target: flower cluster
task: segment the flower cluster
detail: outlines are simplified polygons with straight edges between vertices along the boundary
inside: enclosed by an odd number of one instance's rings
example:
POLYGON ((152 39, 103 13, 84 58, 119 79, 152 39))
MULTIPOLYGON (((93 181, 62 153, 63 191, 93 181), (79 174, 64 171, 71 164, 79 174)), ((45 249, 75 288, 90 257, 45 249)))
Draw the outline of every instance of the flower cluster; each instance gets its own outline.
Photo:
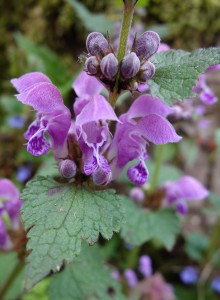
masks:
POLYGON ((71 120, 71 114, 68 108, 64 104, 61 96, 58 90, 44 74, 37 72, 25 74, 17 79, 13 79, 12 83, 21 94, 16 95, 18 100, 25 104, 32 106, 37 112, 37 118, 29 127, 25 135, 27 141, 27 149, 31 154, 38 156, 47 153, 50 147, 50 142, 46 139, 45 134, 47 132, 52 142, 52 148, 54 156, 59 166, 59 170, 61 175, 66 178, 71 178, 80 174, 91 175, 93 182, 97 185, 107 184, 113 179, 117 178, 127 164, 135 159, 139 162, 130 167, 127 174, 130 179, 137 185, 142 185, 147 181, 148 173, 145 162, 148 156, 146 150, 147 143, 163 144, 169 142, 177 142, 181 139, 166 118, 173 110, 160 100, 149 95, 143 95, 137 98, 126 113, 121 115, 118 119, 113 109, 105 98, 100 93, 104 87, 95 77, 89 76, 86 72, 82 72, 77 78, 73 84, 73 88, 77 96, 73 107, 75 115, 75 121, 71 120), (109 121, 116 121, 117 123, 115 134, 112 139, 112 134, 109 129, 109 121))
POLYGON ((165 189, 165 197, 166 205, 169 206, 176 208, 179 214, 184 215, 187 213, 188 209, 188 201, 193 200, 201 201, 202 200, 207 197, 209 193, 207 189, 196 179, 190 176, 184 176, 179 179, 180 180, 174 181, 170 181, 165 184, 164 184, 163 188, 165 189))
POLYGON ((204 74, 200 74, 199 79, 196 85, 192 90, 194 93, 198 94, 199 97, 203 103, 207 105, 211 105, 217 102, 218 99, 212 90, 207 83, 207 75, 213 71, 219 70, 220 68, 220 64, 216 64, 218 65, 214 65, 207 68, 204 74))
POLYGON ((87 38, 86 45, 88 53, 88 57, 85 63, 85 71, 90 75, 96 76, 108 89, 113 90, 116 80, 120 80, 118 86, 119 91, 128 89, 132 91, 137 89, 139 83, 145 83, 148 79, 152 78, 155 72, 155 67, 153 63, 149 61, 150 57, 157 52, 160 44, 160 39, 157 33, 152 31, 146 31, 140 36, 134 39, 131 48, 127 50, 127 53, 121 62, 118 60, 114 50, 109 41, 99 32, 91 32, 87 38), (116 79, 118 73, 120 76, 116 79))
MULTIPOLYGON (((125 269, 124 276, 126 280, 127 284, 131 289, 135 288, 136 295, 139 294, 140 298, 156 300, 162 299, 167 300, 172 300, 175 298, 172 286, 170 284, 166 283, 164 279, 160 273, 153 274, 152 261, 150 257, 146 255, 142 255, 139 259, 139 263, 138 270, 144 278, 140 282, 135 271, 131 269, 125 269)), ((120 274, 117 274, 117 279, 121 280, 120 279, 120 274)), ((116 278, 114 271, 114 278, 116 278)))
POLYGON ((1 199, 0 206, 0 249, 5 251, 8 250, 12 249, 12 242, 8 234, 8 232, 5 221, 4 222, 4 217, 9 217, 10 223, 10 229, 12 230, 16 230, 19 228, 20 224, 20 208, 22 204, 22 202, 19 198, 19 192, 18 190, 10 180, 6 179, 1 179, 0 182, 0 201, 1 199))

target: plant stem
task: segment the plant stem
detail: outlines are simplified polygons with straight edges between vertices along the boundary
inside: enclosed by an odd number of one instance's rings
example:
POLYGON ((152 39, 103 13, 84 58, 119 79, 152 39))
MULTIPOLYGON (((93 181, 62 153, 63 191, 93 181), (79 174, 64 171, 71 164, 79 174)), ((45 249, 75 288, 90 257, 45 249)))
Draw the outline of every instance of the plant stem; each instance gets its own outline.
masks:
POLYGON ((136 266, 139 254, 140 248, 139 246, 135 246, 132 250, 129 251, 129 254, 127 258, 126 268, 134 269, 136 266))
POLYGON ((19 261, 15 266, 11 273, 7 279, 5 283, 2 287, 0 291, 0 299, 3 299, 5 295, 8 291, 16 278, 23 268, 25 264, 24 263, 19 261))
MULTIPOLYGON (((124 4, 124 11, 121 29, 117 56, 118 61, 120 67, 121 62, 123 59, 126 53, 128 35, 130 30, 133 17, 134 7, 136 5, 131 2, 133 1, 125 1, 124 4)), ((118 87, 120 76, 120 71, 118 71, 118 73, 116 77, 115 85, 112 93, 110 93, 109 102, 110 103, 112 107, 114 107, 118 97, 119 96, 118 87)))
POLYGON ((156 157, 154 169, 153 173, 152 178, 151 184, 149 192, 151 195, 154 192, 157 187, 159 174, 162 161, 164 145, 158 145, 156 151, 156 157))

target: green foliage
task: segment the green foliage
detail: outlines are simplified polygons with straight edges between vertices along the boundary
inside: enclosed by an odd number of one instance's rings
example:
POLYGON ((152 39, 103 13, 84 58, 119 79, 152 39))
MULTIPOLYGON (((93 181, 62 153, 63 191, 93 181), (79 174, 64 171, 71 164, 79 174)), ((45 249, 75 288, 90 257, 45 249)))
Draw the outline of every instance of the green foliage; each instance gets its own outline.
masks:
POLYGON ((179 219, 175 212, 171 210, 167 209, 162 210, 154 212, 147 211, 140 208, 134 203, 129 199, 124 198, 123 204, 124 202, 126 217, 125 222, 122 226, 121 235, 124 240, 128 243, 134 245, 140 245, 152 239, 156 239, 164 246, 170 251, 174 245, 176 236, 180 229, 179 219))
POLYGON ((49 278, 46 278, 36 285, 29 293, 25 294, 22 298, 22 300, 48 300, 48 287, 50 280, 49 278))
POLYGON ((101 32, 106 34, 108 30, 110 30, 112 26, 112 23, 108 20, 106 16, 102 15, 103 14, 92 13, 81 3, 75 0, 67 0, 70 5, 75 9, 81 21, 84 25, 88 31, 96 31, 101 32))
POLYGON ((119 231, 123 217, 123 210, 119 196, 115 195, 114 190, 94 191, 89 190, 83 187, 77 187, 73 184, 60 184, 49 178, 39 177, 29 182, 23 192, 20 198, 25 201, 22 210, 22 216, 24 223, 26 229, 30 229, 28 233, 29 241, 26 248, 31 251, 28 257, 28 263, 26 271, 26 287, 30 288, 50 272, 50 270, 56 271, 61 265, 64 260, 70 262, 80 253, 82 239, 91 244, 96 242, 100 233, 105 239, 110 239, 115 231, 119 231))
MULTIPOLYGON (((16 266, 19 266, 19 261, 15 252, 10 252, 8 253, 0 253, 0 291, 2 286, 4 286, 6 282, 11 275, 16 266)), ((16 299, 22 294, 23 290, 23 283, 24 273, 22 269, 21 268, 17 275, 14 279, 8 290, 2 300, 9 300, 16 299)))
MULTIPOLYGON (((60 86, 64 85, 69 80, 66 67, 62 63, 59 57, 55 52, 48 48, 43 46, 39 46, 33 42, 28 39, 20 33, 16 33, 15 36, 16 41, 20 49, 21 49, 26 53, 29 63, 33 65, 32 67, 34 71, 40 71, 44 73, 52 80, 55 85, 60 86)), ((70 87, 71 89, 71 82, 70 87)))
POLYGON ((94 246, 90 247, 86 245, 83 245, 81 254, 74 262, 67 266, 65 268, 63 271, 53 276, 49 289, 49 300, 58 300, 63 299, 68 300, 95 299, 106 300, 115 299, 119 300, 124 298, 120 291, 120 284, 115 280, 111 276, 112 271, 104 265, 104 262, 102 257, 100 248, 98 246, 94 246))
POLYGON ((163 100, 167 103, 171 104, 173 100, 177 100, 182 101, 187 98, 195 96, 192 92, 192 88, 196 83, 199 74, 205 71, 208 66, 220 63, 220 48, 210 48, 208 49, 198 49, 197 51, 190 53, 185 51, 179 50, 172 50, 158 53, 153 56, 151 60, 156 66, 156 72, 153 78, 149 82, 150 87, 152 95, 159 98, 163 100))
POLYGON ((193 234, 189 234, 186 240, 186 242, 185 249, 189 257, 196 261, 200 262, 203 258, 204 260, 204 252, 207 250, 209 242, 207 237, 200 233, 191 233, 193 234))

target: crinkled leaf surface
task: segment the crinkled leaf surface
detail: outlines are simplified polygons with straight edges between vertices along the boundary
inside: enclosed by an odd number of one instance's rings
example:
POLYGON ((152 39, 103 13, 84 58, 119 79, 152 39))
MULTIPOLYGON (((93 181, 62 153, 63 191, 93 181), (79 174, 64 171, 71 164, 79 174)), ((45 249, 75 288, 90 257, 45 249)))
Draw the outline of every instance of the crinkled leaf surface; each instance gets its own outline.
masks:
POLYGON ((192 53, 180 50, 170 50, 165 52, 161 52, 154 55, 151 60, 156 66, 156 72, 154 76, 148 83, 149 83, 152 95, 159 98, 168 103, 172 103, 173 100, 177 100, 182 101, 187 98, 195 96, 191 91, 193 86, 195 86, 199 74, 204 72, 208 66, 220 63, 220 48, 209 48, 207 49, 199 49, 192 53))
POLYGON ((125 213, 126 217, 125 222, 122 227, 121 234, 122 237, 127 243, 135 245, 140 245, 154 238, 158 240, 169 250, 174 246, 176 236, 180 229, 180 222, 178 217, 175 212, 169 209, 165 209, 154 212, 146 211, 142 208, 139 207, 129 199, 124 198, 123 202, 125 207, 125 213))
POLYGON ((120 284, 115 280, 111 276, 112 270, 105 266, 103 261, 100 248, 96 245, 91 247, 86 245, 83 246, 80 256, 69 265, 61 272, 53 276, 51 283, 49 287, 49 300, 58 300, 62 299, 69 300, 80 300, 85 299, 90 300, 94 299, 105 300, 115 299, 116 300, 125 299, 120 290, 120 284))
POLYGON ((84 187, 77 187, 73 184, 60 184, 50 178, 38 177, 28 183, 21 196, 24 201, 22 208, 22 218, 26 229, 29 229, 28 234, 29 241, 26 248, 31 251, 28 257, 28 262, 26 272, 26 288, 30 288, 50 272, 50 270, 54 270, 61 265, 64 260, 70 262, 80 253, 81 247, 81 241, 84 240, 91 244, 96 242, 100 233, 105 239, 110 239, 115 231, 119 231, 123 217, 123 207, 121 204, 120 197, 116 195, 114 190, 94 191, 89 190, 84 187))

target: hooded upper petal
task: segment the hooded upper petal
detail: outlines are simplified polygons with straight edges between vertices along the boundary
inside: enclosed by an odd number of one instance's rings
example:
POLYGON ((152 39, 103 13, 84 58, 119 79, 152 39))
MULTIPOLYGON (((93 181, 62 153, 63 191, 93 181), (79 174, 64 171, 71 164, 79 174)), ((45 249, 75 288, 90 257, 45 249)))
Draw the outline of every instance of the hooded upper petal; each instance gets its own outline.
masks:
POLYGON ((33 85, 40 83, 51 83, 50 79, 47 76, 40 72, 30 72, 32 73, 28 73, 16 79, 12 79, 11 82, 15 88, 16 88, 19 93, 22 93, 33 87, 33 85))
POLYGON ((88 95, 92 96, 100 93, 103 88, 104 90, 104 86, 93 76, 88 75, 86 72, 82 71, 79 75, 74 82, 72 86, 76 93, 78 97, 81 97, 87 94, 88 95))
POLYGON ((173 112, 173 109, 159 99, 146 94, 139 97, 135 100, 125 115, 130 119, 143 117, 149 114, 157 114, 163 117, 165 117, 173 112))
POLYGON ((176 184, 180 191, 180 197, 186 200, 201 200, 207 197, 209 193, 207 189, 196 179, 190 176, 182 176, 176 183, 176 184))
POLYGON ((76 117, 76 126, 81 126, 84 124, 91 122, 97 122, 100 120, 106 120, 119 121, 113 109, 103 96, 99 95, 95 95, 85 106, 82 110, 80 114, 76 117))

